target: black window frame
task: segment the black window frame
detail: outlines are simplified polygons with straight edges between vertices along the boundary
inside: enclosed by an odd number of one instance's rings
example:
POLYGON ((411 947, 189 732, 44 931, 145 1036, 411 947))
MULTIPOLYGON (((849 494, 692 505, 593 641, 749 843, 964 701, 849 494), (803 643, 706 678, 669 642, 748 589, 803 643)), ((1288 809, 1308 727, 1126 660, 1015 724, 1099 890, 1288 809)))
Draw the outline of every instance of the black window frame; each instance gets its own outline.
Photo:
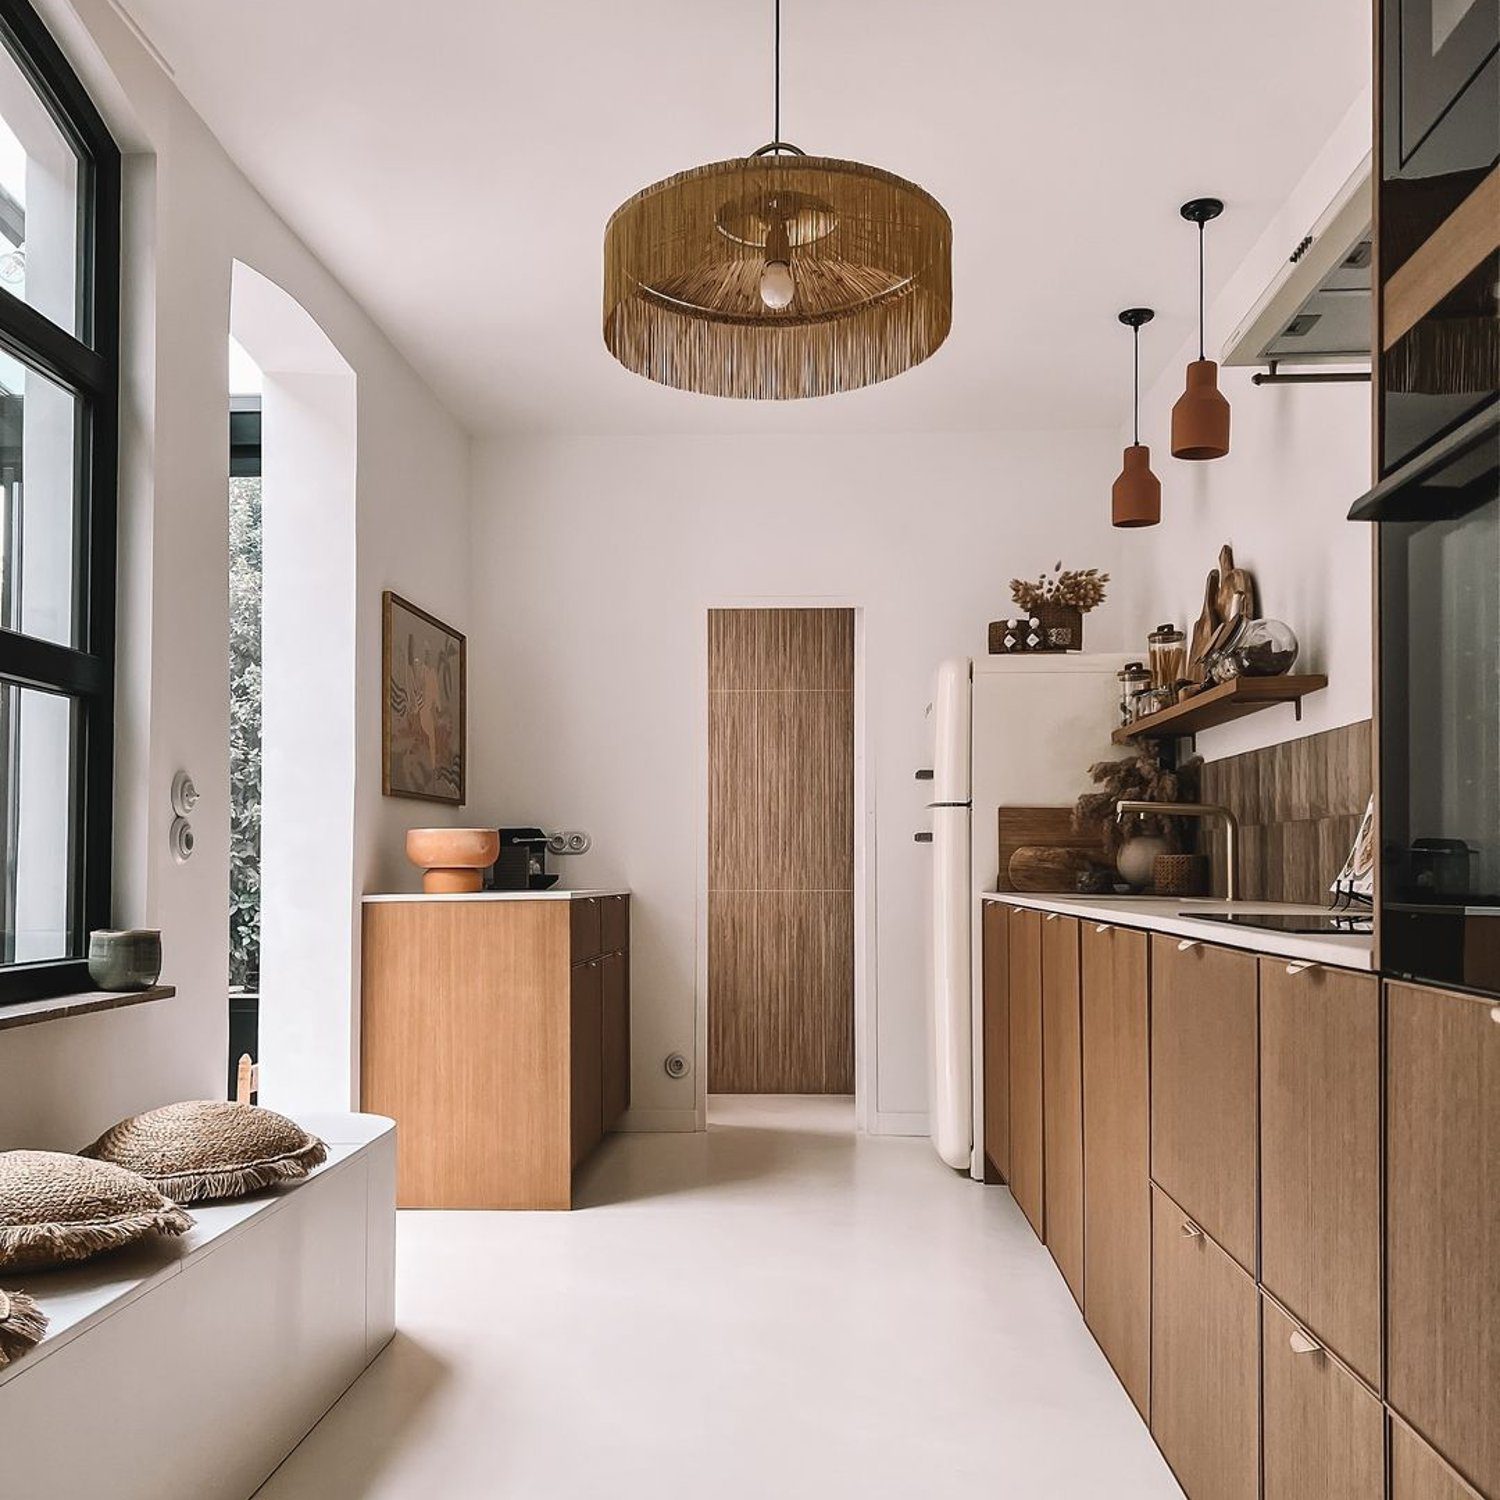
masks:
POLYGON ((78 415, 75 466, 74 648, 0 627, 0 682, 57 693, 74 703, 69 839, 68 958, 27 964, 0 964, 0 1004, 94 989, 86 964, 87 933, 111 922, 115 660, 115 590, 119 373, 121 156, 104 120, 45 24, 25 0, 0 0, 0 39, 77 156, 77 335, 71 334, 12 294, 0 288, 0 347, 24 364, 75 395, 78 415))

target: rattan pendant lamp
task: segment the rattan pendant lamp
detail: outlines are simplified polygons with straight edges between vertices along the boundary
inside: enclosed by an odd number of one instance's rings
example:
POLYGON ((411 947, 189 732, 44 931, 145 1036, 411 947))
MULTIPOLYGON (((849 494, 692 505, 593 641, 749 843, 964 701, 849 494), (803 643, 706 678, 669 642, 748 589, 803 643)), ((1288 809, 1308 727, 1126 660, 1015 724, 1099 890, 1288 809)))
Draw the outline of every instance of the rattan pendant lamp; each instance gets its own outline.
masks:
POLYGON ((1198 198, 1183 204, 1179 212, 1186 221, 1197 224, 1199 233, 1199 265, 1198 296, 1200 351, 1198 359, 1187 366, 1185 392, 1174 405, 1171 422, 1171 451, 1174 458, 1200 461, 1220 458, 1228 454, 1230 434, 1230 407, 1217 386, 1217 363, 1205 357, 1204 326, 1204 225, 1223 213, 1224 203, 1217 198, 1198 198))
POLYGON ((943 207, 923 189, 891 173, 852 161, 807 155, 780 135, 780 0, 775 0, 775 84, 772 141, 748 156, 692 168, 649 186, 618 207, 605 232, 603 334, 607 348, 625 367, 653 381, 683 390, 739 399, 798 399, 851 390, 896 376, 923 361, 943 343, 951 324, 951 223, 943 207))
POLYGON ((1118 313, 1119 322, 1132 329, 1134 370, 1133 393, 1133 443, 1124 449, 1122 470, 1112 486, 1112 524, 1122 529, 1159 524, 1161 511, 1161 485, 1150 466, 1150 448, 1139 442, 1139 329, 1154 318, 1154 310, 1149 308, 1130 308, 1118 313))

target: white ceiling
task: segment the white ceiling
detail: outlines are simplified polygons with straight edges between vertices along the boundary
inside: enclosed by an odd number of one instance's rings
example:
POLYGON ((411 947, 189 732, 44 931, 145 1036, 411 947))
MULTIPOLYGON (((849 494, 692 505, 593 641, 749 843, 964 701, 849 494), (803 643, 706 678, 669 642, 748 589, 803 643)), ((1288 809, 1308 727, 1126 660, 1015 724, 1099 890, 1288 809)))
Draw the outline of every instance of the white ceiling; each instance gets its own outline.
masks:
POLYGON ((1195 318, 1195 234, 1175 212, 1188 196, 1218 194, 1229 207, 1208 233, 1210 300, 1368 80, 1369 0, 784 0, 783 135, 812 152, 872 162, 920 182, 946 205, 954 224, 955 327, 945 347, 924 366, 882 386, 808 403, 734 403, 669 391, 627 373, 604 352, 600 331, 602 231, 612 209, 643 185, 692 165, 748 152, 770 138, 770 0, 429 0, 426 5, 366 0, 126 0, 190 99, 241 167, 472 429, 601 432, 1042 428, 1116 425, 1128 407, 1129 339, 1114 319, 1121 306, 1149 302, 1160 314, 1143 338, 1143 382, 1174 354, 1195 318))

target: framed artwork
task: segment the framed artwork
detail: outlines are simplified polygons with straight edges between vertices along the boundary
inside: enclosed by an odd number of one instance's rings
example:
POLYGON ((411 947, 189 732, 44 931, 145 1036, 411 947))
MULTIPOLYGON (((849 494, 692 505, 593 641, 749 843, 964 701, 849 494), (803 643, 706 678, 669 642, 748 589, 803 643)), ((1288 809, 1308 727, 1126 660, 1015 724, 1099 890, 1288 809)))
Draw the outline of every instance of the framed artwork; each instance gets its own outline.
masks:
POLYGON ((466 749, 466 637, 388 589, 383 595, 382 793, 461 806, 465 801, 466 749))

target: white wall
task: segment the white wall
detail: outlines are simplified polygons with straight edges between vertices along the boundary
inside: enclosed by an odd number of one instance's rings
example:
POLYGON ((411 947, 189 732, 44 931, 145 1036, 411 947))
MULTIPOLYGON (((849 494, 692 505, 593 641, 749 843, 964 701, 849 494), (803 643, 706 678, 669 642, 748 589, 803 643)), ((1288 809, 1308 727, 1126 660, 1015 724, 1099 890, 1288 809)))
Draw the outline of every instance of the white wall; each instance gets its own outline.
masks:
POLYGON ((173 1001, 0 1034, 0 1148, 25 1144, 75 1147, 126 1111, 223 1090, 226 1064, 227 888, 227 342, 232 264, 241 259, 289 291, 324 329, 358 379, 356 777, 352 863, 357 890, 411 882, 400 841, 417 805, 383 801, 379 792, 380 591, 392 586, 462 628, 468 623, 467 440, 392 346, 246 182, 108 0, 42 0, 43 14, 91 88, 126 151, 125 388, 122 395, 120 693, 117 775, 116 922, 164 929, 165 979, 180 990, 173 1001), (189 865, 173 865, 166 846, 170 779, 177 767, 190 769, 204 797, 195 817, 198 849, 189 865))
MULTIPOLYGON (((471 755, 496 820, 588 829, 594 851, 561 865, 566 884, 624 883, 633 889, 633 1113, 639 1123, 691 1122, 696 1080, 670 1081, 660 1063, 671 1050, 695 1054, 695 905, 701 840, 706 609, 714 604, 834 600, 863 607, 866 714, 877 909, 878 1078, 872 1126, 919 1128, 926 1106, 923 935, 927 849, 911 839, 929 821, 915 769, 930 763, 924 712, 936 663, 946 655, 985 652, 987 621, 1013 612, 1007 582, 1063 560, 1140 577, 1148 541, 1108 526, 1109 487, 1120 459, 1113 433, 988 436, 589 438, 492 441, 475 449, 474 618, 485 649, 471 654, 471 755)), ((1151 610, 1139 600, 1107 603, 1088 623, 1089 645, 1114 650, 1142 638, 1151 610)))
MULTIPOLYGON (((1232 409, 1230 453, 1218 461, 1191 463, 1170 458, 1170 410, 1183 388, 1185 364, 1197 354, 1196 340, 1184 346, 1142 398, 1142 440, 1151 445, 1153 466, 1162 483, 1162 525, 1152 530, 1151 571, 1143 581, 1162 618, 1192 625, 1202 606, 1205 577, 1224 542, 1233 544, 1236 562, 1256 574, 1261 613, 1291 624, 1303 649, 1296 670, 1327 673, 1330 687, 1306 699, 1300 724, 1289 706, 1268 710, 1199 736, 1198 751, 1211 759, 1362 720, 1372 713, 1371 527, 1344 520, 1350 505, 1371 483, 1371 387, 1366 384, 1253 386, 1250 368, 1220 368, 1220 386, 1232 409)), ((1281 211, 1208 311, 1209 349, 1238 324, 1285 262, 1286 256, 1369 154, 1370 99, 1366 91, 1294 187, 1281 211)))

